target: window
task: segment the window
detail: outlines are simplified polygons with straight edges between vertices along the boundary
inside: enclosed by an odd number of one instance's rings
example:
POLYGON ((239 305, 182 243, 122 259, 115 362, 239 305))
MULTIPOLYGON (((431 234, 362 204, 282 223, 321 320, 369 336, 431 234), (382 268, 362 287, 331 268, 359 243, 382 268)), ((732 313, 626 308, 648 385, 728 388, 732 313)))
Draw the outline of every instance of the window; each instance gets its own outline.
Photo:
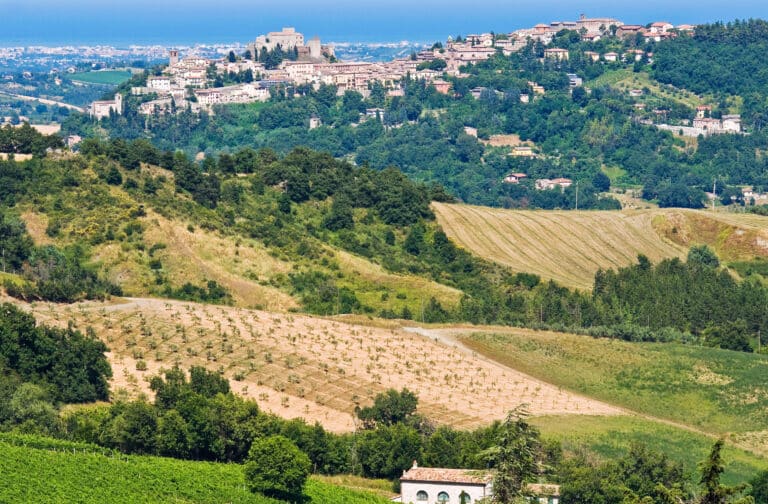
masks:
POLYGON ((471 499, 470 495, 463 491, 462 491, 459 497, 459 504, 471 504, 471 499))
POLYGON ((437 497, 437 502, 441 504, 448 503, 450 499, 449 495, 445 492, 440 492, 437 497))
POLYGON ((416 495, 416 500, 420 502, 429 500, 428 499, 428 495, 427 492, 423 491, 418 491, 416 495))

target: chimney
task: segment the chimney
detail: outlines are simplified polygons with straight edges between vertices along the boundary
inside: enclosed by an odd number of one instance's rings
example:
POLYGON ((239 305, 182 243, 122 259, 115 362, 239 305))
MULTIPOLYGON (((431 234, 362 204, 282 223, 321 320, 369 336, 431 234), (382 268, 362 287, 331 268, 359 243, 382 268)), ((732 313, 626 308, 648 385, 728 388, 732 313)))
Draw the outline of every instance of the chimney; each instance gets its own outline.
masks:
POLYGON ((418 466, 417 460, 413 460, 413 464, 412 468, 414 469, 419 467, 418 466))

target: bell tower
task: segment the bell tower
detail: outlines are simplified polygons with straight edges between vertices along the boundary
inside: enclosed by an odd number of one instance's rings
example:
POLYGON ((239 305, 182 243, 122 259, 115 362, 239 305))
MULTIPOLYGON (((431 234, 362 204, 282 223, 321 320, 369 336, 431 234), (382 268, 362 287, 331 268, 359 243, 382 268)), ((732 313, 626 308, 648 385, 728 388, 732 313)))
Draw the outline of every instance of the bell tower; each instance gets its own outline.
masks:
POLYGON ((172 48, 169 52, 169 65, 172 67, 178 64, 178 50, 172 48))

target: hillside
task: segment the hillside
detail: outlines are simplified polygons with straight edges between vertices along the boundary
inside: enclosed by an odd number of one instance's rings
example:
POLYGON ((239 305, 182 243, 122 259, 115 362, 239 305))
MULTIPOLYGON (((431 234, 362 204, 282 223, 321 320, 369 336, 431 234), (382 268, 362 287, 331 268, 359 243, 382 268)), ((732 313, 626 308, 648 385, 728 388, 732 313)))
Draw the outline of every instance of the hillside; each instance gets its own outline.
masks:
MULTIPOLYGON (((127 456, 90 445, 82 445, 39 438, 4 436, 0 441, 0 456, 3 461, 3 483, 0 487, 0 501, 48 503, 62 502, 99 503, 218 503, 222 502, 264 504, 276 504, 283 502, 249 492, 245 486, 242 466, 235 464, 224 464, 185 461, 149 456, 127 456)), ((312 477, 306 485, 306 494, 314 504, 382 504, 389 501, 368 492, 341 488, 312 477)))
POLYGON ((164 300, 132 299, 107 303, 83 303, 72 306, 40 303, 29 307, 38 319, 47 323, 66 326, 70 321, 78 328, 92 327, 110 348, 109 358, 114 371, 113 391, 124 387, 133 394, 149 392, 147 378, 176 363, 185 366, 200 365, 223 372, 229 380, 233 391, 256 400, 262 408, 287 418, 302 417, 311 422, 318 421, 329 430, 347 433, 355 428, 353 413, 355 406, 370 403, 375 395, 391 388, 407 387, 418 395, 420 412, 436 422, 466 429, 484 425, 522 403, 527 403, 535 415, 568 414, 615 415, 621 411, 596 401, 563 391, 524 374, 424 337, 398 329, 369 327, 294 314, 283 314, 164 300))
POLYGON ((509 267, 516 271, 531 272, 573 288, 591 288, 596 270, 626 266, 635 262, 638 254, 643 254, 654 262, 671 257, 683 257, 691 245, 706 244, 713 248, 723 261, 747 261, 768 255, 768 219, 757 215, 701 212, 671 209, 585 212, 562 211, 544 212, 507 210, 461 205, 434 203, 433 207, 441 225, 450 238, 474 254, 509 267))
POLYGON ((768 362, 767 356, 675 344, 631 343, 540 331, 493 328, 487 331, 455 331, 453 336, 474 351, 553 384, 616 404, 656 419, 665 419, 701 432, 728 436, 733 442, 761 454, 768 454, 768 434, 765 430, 768 389, 760 378, 768 362))

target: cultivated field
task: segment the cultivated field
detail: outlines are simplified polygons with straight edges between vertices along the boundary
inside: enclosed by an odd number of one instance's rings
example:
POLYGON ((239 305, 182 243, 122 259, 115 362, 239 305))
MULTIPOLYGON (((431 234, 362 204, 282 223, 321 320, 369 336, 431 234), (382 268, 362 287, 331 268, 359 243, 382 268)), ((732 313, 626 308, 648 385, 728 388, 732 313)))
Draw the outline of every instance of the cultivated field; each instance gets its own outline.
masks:
POLYGON ((130 79, 131 75, 131 71, 95 71, 93 72, 88 72, 76 73, 69 76, 71 80, 76 81, 97 84, 118 85, 130 79))
POLYGON ((724 260, 749 260, 768 255, 768 218, 746 214, 715 213, 672 209, 657 209, 622 211, 522 211, 433 203, 440 224, 451 239, 474 254, 507 266, 516 271, 534 273, 545 279, 552 279, 566 286, 585 289, 591 288, 596 270, 626 266, 636 262, 637 254, 644 254, 654 262, 671 257, 684 257, 692 244, 709 244, 724 260))
POLYGON ((113 389, 124 388, 131 393, 148 392, 147 378, 176 363, 183 367, 202 365, 222 372, 230 381, 233 391, 256 400, 262 408, 287 418, 302 417, 311 422, 318 421, 331 431, 352 431, 354 427, 354 406, 370 404, 374 396, 390 388, 409 388, 419 396, 419 411, 436 422, 463 428, 476 427, 504 417, 510 409, 526 402, 534 415, 558 415, 567 414, 612 415, 622 413, 619 409, 560 389, 441 341, 411 332, 363 326, 293 314, 277 314, 260 311, 151 299, 130 299, 109 304, 87 303, 75 305, 36 304, 30 307, 41 322, 62 325, 71 321, 82 330, 89 326, 108 344, 114 375, 113 389))
MULTIPOLYGON (((222 503, 280 504, 285 502, 249 492, 245 484, 242 465, 178 460, 158 457, 119 455, 99 447, 33 437, 4 435, 0 440, 0 457, 3 461, 2 470, 3 483, 0 487, 0 502, 24 502, 47 503, 73 502, 84 503, 222 503)), ((386 504, 389 499, 363 489, 342 488, 345 482, 311 476, 305 487, 308 502, 315 504, 386 504)))
POLYGON ((461 246, 482 257, 500 263, 520 272, 536 273, 545 279, 553 279, 567 287, 590 288, 596 271, 600 268, 613 268, 634 263, 639 253, 645 254, 653 261, 686 254, 684 248, 663 239, 656 233, 652 225, 653 213, 645 211, 624 212, 516 211, 461 205, 451 205, 434 203, 433 207, 441 225, 449 237, 461 246))

